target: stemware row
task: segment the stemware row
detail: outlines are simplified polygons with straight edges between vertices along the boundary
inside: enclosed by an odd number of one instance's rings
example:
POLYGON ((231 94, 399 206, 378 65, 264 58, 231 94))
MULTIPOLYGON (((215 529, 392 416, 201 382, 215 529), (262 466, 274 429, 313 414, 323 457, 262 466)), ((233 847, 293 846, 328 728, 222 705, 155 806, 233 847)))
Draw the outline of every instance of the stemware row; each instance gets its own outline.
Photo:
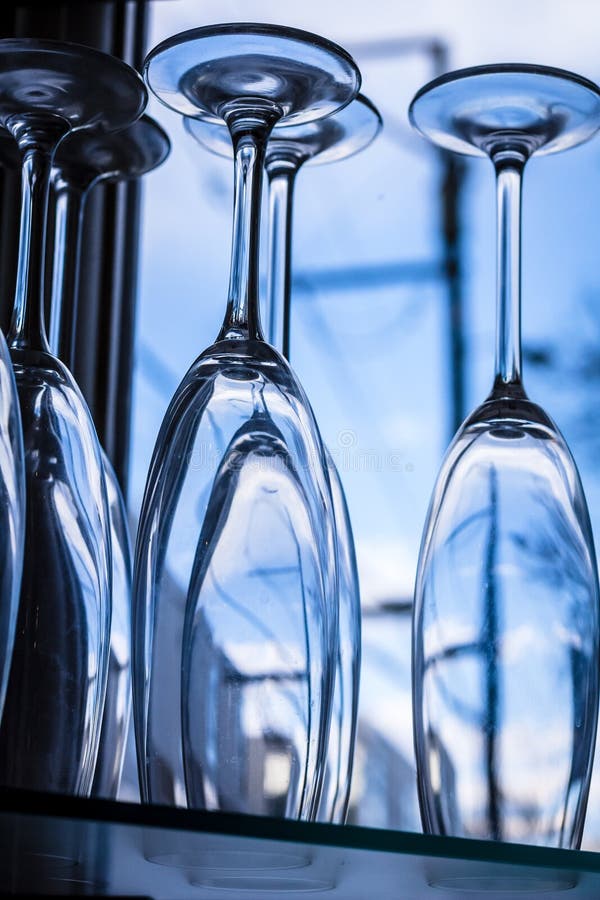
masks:
MULTIPOLYGON (((118 123, 104 113, 105 96, 85 99, 76 63, 100 70, 106 59, 73 46, 27 41, 0 48, 18 58, 6 69, 30 104, 23 114, 23 157, 43 167, 23 196, 22 237, 15 319, 19 349, 43 356, 44 372, 54 363, 79 403, 68 424, 93 458, 95 469, 81 465, 66 475, 60 466, 47 478, 46 492, 64 491, 64 481, 78 500, 84 471, 92 488, 88 517, 97 512, 103 531, 93 546, 105 558, 90 565, 88 533, 72 549, 83 557, 78 567, 66 565, 75 597, 69 599, 58 576, 48 580, 58 595, 46 597, 44 615, 55 617, 56 635, 39 613, 40 599, 35 591, 24 594, 28 575, 21 578, 20 627, 12 660, 9 695, 3 718, 4 783, 88 794, 99 746, 96 790, 111 794, 118 779, 127 719, 127 673, 128 539, 123 503, 113 471, 95 436, 87 408, 67 369, 49 351, 42 308, 48 190, 53 170, 56 215, 50 326, 51 347, 72 365, 82 213, 86 194, 95 183, 115 176, 137 175, 161 161, 156 157, 148 167, 140 139, 135 148, 142 159, 132 159, 132 146, 125 146, 125 109, 136 101, 135 119, 145 104, 144 90, 132 71, 105 68, 116 83, 110 105, 121 105, 118 123), (16 697, 36 697, 38 722, 41 705, 56 728, 47 734, 33 733, 32 722, 18 712, 16 697), (62 682, 39 682, 50 658, 55 662, 62 682), (22 92, 35 67, 45 89, 22 92), (83 654, 91 667, 81 692, 77 683, 83 654), (68 752, 57 739, 60 732, 77 732, 68 752), (109 629, 113 675, 106 696, 109 629), (101 132, 121 128, 114 144, 101 132)), ((310 407, 285 362, 276 355, 271 358, 284 374, 250 386, 264 404, 265 387, 284 388, 298 409, 286 410, 282 430, 263 415, 259 424, 268 437, 245 435, 260 456, 267 445, 275 465, 272 475, 289 484, 278 516, 290 519, 291 567, 286 575, 280 547, 274 550, 275 597, 287 580, 297 592, 296 605, 280 611, 271 654, 284 673, 261 672, 263 713, 267 714, 274 681, 288 681, 280 692, 289 709, 274 709, 276 726, 265 730, 277 743, 277 729, 291 710, 290 737, 296 744, 290 757, 289 815, 317 816, 321 793, 330 797, 322 816, 345 819, 356 717, 360 645, 358 584, 349 521, 339 483, 337 500, 340 534, 345 527, 344 546, 336 536, 328 466, 310 407), (349 652, 341 651, 337 640, 338 570, 346 593, 345 627, 354 631, 349 652), (293 452, 286 455, 296 471, 276 473, 287 441, 293 452), (321 468, 320 475, 297 466, 299 448, 306 462, 321 468), (293 565, 297 538, 303 542, 300 564, 293 565), (329 732, 333 749, 327 771, 324 766, 329 732), (291 640, 288 649, 280 643, 282 625, 291 640), (334 683, 336 700, 333 726, 329 723, 334 683), (314 534, 306 535, 307 513, 314 534), (299 498, 306 509, 293 509, 299 498)), ((280 97, 258 105, 258 123, 254 96, 244 109, 237 96, 229 98, 230 128, 239 145, 237 216, 238 261, 233 263, 228 314, 233 332, 242 335, 253 316, 251 340, 261 341, 256 288, 258 205, 262 159, 251 173, 247 153, 264 149, 266 134, 282 115, 300 120, 324 116, 345 105, 356 92, 360 78, 353 62, 342 49, 295 31, 280 35, 259 27, 254 32, 263 51, 267 41, 293 53, 275 59, 285 74, 280 97), (247 271, 243 271, 246 240, 251 248, 247 271)), ((66 542, 76 543, 75 527, 86 524, 83 508, 43 510, 57 527, 36 521, 38 497, 27 485, 27 502, 35 511, 27 515, 26 573, 35 568, 37 580, 48 579, 49 570, 39 565, 40 549, 63 528, 66 542)), ((186 788, 194 805, 205 788, 195 768, 195 753, 207 768, 206 746, 193 744, 199 719, 181 709, 186 788)), ((198 699, 198 679, 193 678, 196 626, 187 608, 182 636, 183 700, 191 709, 198 699)), ((32 451, 26 442, 25 465, 34 455, 39 476, 40 459, 56 464, 59 448, 72 464, 74 455, 52 412, 54 442, 50 450, 40 445, 50 429, 46 422, 36 423, 38 440, 32 451)), ((223 71, 211 87, 217 90, 231 60, 223 53, 223 71)), ((244 75, 251 80, 256 62, 249 55, 244 75)), ((30 378, 33 361, 25 356, 22 368, 30 378)), ((298 166, 317 150, 316 146, 296 161, 298 166)), ((6 157, 16 149, 7 138, 6 157)), ((165 151, 159 135, 156 139, 159 155, 165 151)), ((232 805, 241 805, 234 785, 232 805)))
MULTIPOLYGON (((337 161, 367 147, 381 129, 380 115, 360 91, 361 76, 352 58, 336 43, 293 29, 247 24, 205 27, 170 38, 148 54, 145 81, 163 104, 184 116, 185 130, 202 146, 235 162, 231 266, 224 322, 214 343, 195 360, 174 395, 158 435, 142 504, 131 587, 127 518, 118 484, 72 374, 82 214, 87 194, 99 181, 140 176, 164 161, 170 145, 160 127, 142 115, 148 96, 139 75, 118 61, 86 48, 40 41, 0 41, 0 123, 8 134, 0 149, 4 166, 18 153, 23 173, 23 207, 16 301, 7 350, 0 336, 0 509, 6 537, 0 569, 0 731, 0 783, 77 793, 116 794, 128 725, 130 596, 133 591, 132 674, 138 768, 143 801, 344 822, 348 806, 357 719, 360 658, 360 594, 351 524, 339 474, 321 437, 309 400, 289 364, 292 203, 296 178, 301 166, 337 161), (261 328, 258 279, 261 196, 264 173, 269 186, 269 269, 266 300, 268 344, 261 328), (56 193, 50 343, 44 321, 45 232, 50 181, 56 193), (98 81, 93 96, 86 92, 90 74, 98 81)), ((498 251, 496 367, 490 396, 463 424, 447 453, 433 493, 418 564, 413 621, 413 724, 422 822, 429 832, 577 847, 581 841, 597 725, 599 636, 597 568, 588 511, 576 466, 558 428, 522 388, 520 335, 520 220, 522 172, 529 158, 574 147, 600 129, 600 90, 584 78, 556 69, 513 64, 452 72, 423 87, 410 106, 411 123, 444 150, 490 157, 497 180, 498 251)))

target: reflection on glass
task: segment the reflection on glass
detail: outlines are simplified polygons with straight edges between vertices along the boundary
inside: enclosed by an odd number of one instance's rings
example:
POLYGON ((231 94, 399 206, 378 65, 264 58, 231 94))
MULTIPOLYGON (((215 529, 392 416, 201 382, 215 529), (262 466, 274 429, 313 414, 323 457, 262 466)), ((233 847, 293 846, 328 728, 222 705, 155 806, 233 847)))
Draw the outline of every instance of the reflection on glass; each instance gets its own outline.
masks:
POLYGON ((562 436, 548 416, 526 397, 521 378, 520 313, 520 192, 523 167, 530 156, 566 149, 590 137, 600 127, 600 93, 596 86, 568 73, 529 66, 498 66, 451 73, 420 90, 411 106, 412 123, 429 139, 452 151, 489 156, 496 170, 498 225, 498 308, 495 382, 488 398, 465 422, 449 449, 436 484, 425 529, 418 568, 413 627, 413 678, 414 730, 422 821, 427 832, 577 848, 581 839, 595 739, 598 697, 598 588, 594 548, 586 504, 577 470, 562 436))
POLYGON ((144 800, 185 803, 189 806, 314 818, 323 780, 337 639, 337 595, 330 486, 320 438, 308 400, 285 360, 262 339, 258 315, 258 249, 260 198, 265 147, 271 129, 283 113, 298 122, 331 113, 354 97, 360 80, 354 64, 343 50, 310 34, 265 26, 221 26, 189 32, 171 39, 152 51, 146 66, 149 85, 164 103, 184 114, 195 112, 226 122, 232 137, 235 161, 233 248, 226 318, 216 343, 197 359, 179 387, 164 420, 149 473, 137 541, 134 580, 134 710, 142 793, 144 800))

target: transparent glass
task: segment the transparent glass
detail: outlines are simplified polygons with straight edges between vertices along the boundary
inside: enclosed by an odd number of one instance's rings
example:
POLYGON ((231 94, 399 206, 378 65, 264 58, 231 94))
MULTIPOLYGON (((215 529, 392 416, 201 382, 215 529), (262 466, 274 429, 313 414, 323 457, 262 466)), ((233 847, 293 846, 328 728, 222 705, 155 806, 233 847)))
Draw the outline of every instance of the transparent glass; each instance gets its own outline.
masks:
POLYGON ((22 211, 16 297, 8 341, 15 374, 23 427, 27 500, 24 562, 16 638, 0 737, 0 783, 24 788, 83 794, 91 792, 106 685, 111 614, 109 574, 111 561, 108 507, 99 445, 88 408, 68 369, 50 352, 45 332, 43 302, 45 234, 51 166, 56 147, 72 128, 101 123, 108 128, 120 128, 140 115, 146 98, 143 85, 134 71, 108 55, 71 44, 13 39, 0 41, 0 123, 13 134, 22 155, 22 211), (96 90, 89 93, 90 78, 96 90))
MULTIPOLYGON (((267 146, 265 162, 269 185, 269 259, 266 306, 268 340, 290 361, 290 333, 293 196, 296 176, 301 166, 309 162, 316 164, 339 161, 365 149, 379 133, 382 123, 379 113, 366 97, 359 95, 349 105, 325 118, 295 126, 282 124, 273 129, 267 146)), ((346 818, 350 793, 357 720, 360 671, 360 594, 352 528, 340 476, 326 447, 325 452, 332 492, 339 593, 339 643, 325 777, 317 819, 342 824, 346 818)), ((185 117, 185 130, 204 148, 219 156, 232 157, 231 141, 224 125, 214 124, 203 118, 185 117)))
MULTIPOLYGON (((144 116, 133 124, 115 133, 96 131, 76 131, 63 140, 56 155, 52 172, 55 206, 55 228, 50 327, 50 345, 71 369, 74 364, 80 255, 84 207, 89 193, 97 183, 138 178, 160 165, 169 154, 170 144, 165 132, 150 117, 144 116)), ((111 585, 112 609, 109 662, 106 693, 92 795, 116 798, 121 780, 131 713, 131 544, 125 504, 115 472, 105 452, 101 449, 109 512, 112 554, 111 585)))
POLYGON ((326 448, 326 458, 331 486, 336 540, 335 547, 338 576, 339 607, 338 612, 339 641, 335 667, 335 679, 324 783, 317 815, 317 821, 345 824, 350 797, 358 717, 361 653, 361 625, 360 590, 351 522, 340 476, 330 454, 326 448))
MULTIPOLYGON (((381 117, 371 102, 360 95, 347 106, 324 119, 297 125, 282 125, 274 127, 267 145, 265 164, 269 183, 269 261, 266 303, 267 332, 270 343, 289 360, 291 294, 293 194, 297 171, 307 162, 333 162, 347 158, 365 149, 376 137, 381 127, 381 117)), ((358 706, 360 671, 360 594, 351 524, 340 476, 326 447, 325 453, 332 492, 339 594, 339 642, 325 776, 317 818, 323 821, 343 823, 346 818, 351 789, 358 706)), ((231 142, 226 128, 202 118, 185 117, 185 130, 203 147, 216 155, 230 157, 232 153, 231 142)))
POLYGON ((134 571, 134 712, 142 797, 149 801, 295 818, 315 818, 324 773, 337 642, 337 591, 331 491, 322 443, 308 400, 284 358, 262 339, 258 307, 258 248, 263 163, 268 134, 284 112, 301 118, 318 117, 350 101, 360 85, 357 70, 344 52, 314 36, 268 26, 232 26, 202 29, 177 36, 154 50, 146 62, 147 81, 163 102, 181 112, 209 110, 227 123, 233 141, 235 168, 232 256, 227 310, 219 338, 193 364, 173 398, 157 440, 142 507, 134 571))
MULTIPOLYGON (((22 431, 18 398, 12 365, 4 336, 0 331, 0 495, 2 499, 0 507, 0 597, 0 717, 1 722, 11 662, 16 625, 22 568, 25 520, 25 491, 22 431)), ((17 168, 20 162, 17 145, 13 138, 7 133, 0 133, 0 163, 3 168, 17 168)))
POLYGON ((580 845, 595 742, 598 699, 598 586, 595 554, 587 507, 577 469, 564 439, 551 419, 526 396, 521 379, 520 312, 520 219, 522 170, 530 155, 564 149, 590 137, 600 127, 600 94, 595 85, 569 73, 529 66, 497 66, 452 73, 421 89, 411 106, 411 121, 427 138, 449 149, 488 155, 494 164, 497 183, 498 262, 496 371, 491 395, 462 425, 447 454, 436 483, 426 523, 418 566, 413 623, 413 679, 414 733, 422 820, 426 832, 573 848, 580 845))
MULTIPOLYGON (((359 94, 348 106, 324 119, 296 126, 284 126, 274 130, 267 146, 266 167, 269 184, 269 262, 267 296, 267 317, 270 342, 290 359, 290 335, 293 195, 297 172, 304 163, 322 164, 343 160, 365 149, 379 133, 382 124, 380 114, 368 99, 359 94)), ((361 647, 360 592, 352 528, 340 475, 329 452, 325 449, 333 502, 339 597, 339 640, 324 786, 317 815, 318 820, 344 824, 350 796, 358 711, 361 647)))

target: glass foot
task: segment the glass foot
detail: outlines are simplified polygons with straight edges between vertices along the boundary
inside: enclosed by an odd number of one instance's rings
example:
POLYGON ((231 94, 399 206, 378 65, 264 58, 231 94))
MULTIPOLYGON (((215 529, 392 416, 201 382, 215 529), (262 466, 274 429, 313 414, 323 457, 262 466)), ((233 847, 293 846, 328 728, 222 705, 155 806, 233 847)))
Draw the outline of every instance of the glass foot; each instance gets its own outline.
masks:
MULTIPOLYGON (((282 151, 294 154, 300 163, 325 164, 343 160, 363 150, 375 139, 382 127, 382 119, 376 107, 363 95, 358 95, 351 103, 331 116, 299 125, 277 125, 270 134, 266 158, 267 166, 272 158, 280 158, 282 151)), ((233 154, 231 138, 227 129, 221 124, 212 124, 203 118, 185 117, 184 127, 188 134, 205 149, 216 155, 232 159, 233 154)))
POLYGON ((166 106, 184 115, 201 116, 212 122, 220 122, 228 105, 247 98, 255 106, 258 101, 267 101, 277 107, 288 122, 300 123, 326 116, 349 103, 360 88, 360 74, 353 60, 342 48, 318 36, 294 29, 267 25, 234 24, 204 27, 179 34, 158 45, 148 56, 145 65, 146 79, 151 89, 166 106))
POLYGON ((547 67, 519 64, 474 67, 446 74, 424 86, 413 99, 409 111, 410 121, 418 131, 431 141, 445 149, 469 155, 490 155, 502 144, 521 147, 527 155, 559 152, 588 140, 600 126, 600 89, 592 82, 573 73, 547 67))
POLYGON ((283 144, 294 145, 302 157, 306 159, 308 165, 319 165, 337 162, 348 158, 364 150, 378 135, 382 127, 382 119, 378 110, 368 98, 361 94, 347 106, 328 118, 298 126, 276 128, 270 138, 267 156, 267 164, 272 154, 275 158, 280 156, 280 148, 283 144))
POLYGON ((117 179, 138 178, 157 167, 166 159, 170 151, 170 141, 163 129, 150 117, 144 116, 127 128, 117 132, 107 133, 84 130, 75 132, 62 141, 57 153, 55 161, 57 168, 86 180, 97 178, 107 179, 111 177, 117 179))
POLYGON ((127 126, 141 115, 147 100, 147 93, 140 77, 132 68, 113 56, 81 45, 55 41, 30 39, 1 39, 0 44, 0 124, 5 125, 10 118, 39 113, 61 117, 73 128, 88 126, 112 130, 127 126))

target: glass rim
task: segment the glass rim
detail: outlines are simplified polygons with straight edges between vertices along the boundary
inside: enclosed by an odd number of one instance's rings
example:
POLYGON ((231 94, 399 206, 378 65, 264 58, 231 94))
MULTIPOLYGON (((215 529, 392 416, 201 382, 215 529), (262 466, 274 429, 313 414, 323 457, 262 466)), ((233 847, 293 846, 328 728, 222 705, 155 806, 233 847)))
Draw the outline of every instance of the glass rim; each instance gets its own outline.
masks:
POLYGON ((351 54, 340 45, 330 39, 305 30, 293 27, 266 23, 239 22, 235 23, 224 23, 202 26, 186 30, 171 36, 160 42, 147 53, 142 66, 142 72, 147 73, 150 63, 159 55, 166 51, 189 42, 219 35, 231 35, 244 34, 287 39, 316 46, 325 51, 344 60, 352 70, 355 76, 357 85, 356 92, 360 90, 362 79, 358 66, 351 54))
POLYGON ((410 122, 414 127, 418 128, 414 118, 414 108, 417 102, 425 95, 441 86, 464 79, 493 74, 531 74, 574 83, 586 89, 600 98, 600 87, 590 79, 577 73, 557 67, 528 63, 498 63, 473 66, 453 70, 442 74, 431 80, 421 87, 414 96, 409 105, 408 114, 410 122))

